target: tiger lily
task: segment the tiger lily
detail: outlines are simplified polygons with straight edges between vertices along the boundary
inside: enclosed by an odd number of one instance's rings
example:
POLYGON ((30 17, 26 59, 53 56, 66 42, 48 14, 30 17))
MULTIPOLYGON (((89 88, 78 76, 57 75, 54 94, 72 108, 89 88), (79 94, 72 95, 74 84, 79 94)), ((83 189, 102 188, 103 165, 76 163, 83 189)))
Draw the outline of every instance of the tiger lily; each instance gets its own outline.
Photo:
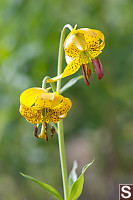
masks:
MULTIPOLYGON (((58 94, 58 92, 51 93, 47 90, 42 88, 30 88, 26 90, 20 95, 20 114, 25 117, 27 121, 33 124, 37 124, 34 129, 34 134, 37 138, 37 128, 39 124, 43 124, 41 125, 45 126, 45 130, 41 132, 43 132, 40 136, 40 137, 44 137, 46 140, 46 133, 47 129, 46 127, 47 123, 56 123, 67 116, 67 113, 70 109, 72 105, 71 100, 68 98, 63 97, 63 96, 58 94), (45 132, 45 137, 44 135, 45 132)), ((53 131, 53 127, 51 131, 52 132, 53 131)))
POLYGON ((64 72, 60 75, 56 77, 49 79, 48 82, 54 82, 60 79, 73 74, 79 70, 80 66, 82 66, 82 69, 85 81, 87 85, 89 85, 89 81, 88 80, 90 79, 91 73, 96 71, 99 80, 100 79, 102 78, 104 74, 102 65, 100 61, 97 57, 102 51, 101 51, 104 47, 105 46, 104 37, 103 33, 101 31, 87 28, 76 29, 76 25, 75 27, 70 33, 67 37, 64 43, 65 56, 67 64, 68 64, 64 70, 64 72), (90 69, 89 67, 90 64, 90 69))

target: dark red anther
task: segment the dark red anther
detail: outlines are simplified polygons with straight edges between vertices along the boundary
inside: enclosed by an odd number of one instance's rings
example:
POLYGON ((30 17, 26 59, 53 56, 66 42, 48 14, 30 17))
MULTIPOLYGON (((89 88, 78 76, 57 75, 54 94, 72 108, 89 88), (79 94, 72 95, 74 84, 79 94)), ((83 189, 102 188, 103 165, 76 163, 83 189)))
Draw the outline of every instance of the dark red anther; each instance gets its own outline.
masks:
POLYGON ((92 59, 92 62, 96 72, 99 80, 102 78, 102 75, 100 67, 98 62, 94 59, 92 59))
POLYGON ((90 70, 88 64, 85 64, 85 67, 88 80, 90 79, 91 75, 91 68, 90 70))
POLYGON ((48 123, 44 122, 45 130, 46 133, 47 131, 47 124, 48 123))
POLYGON ((101 61, 97 58, 97 63, 98 61, 99 67, 103 78, 104 74, 104 73, 101 61))
POLYGON ((86 72, 84 64, 82 64, 82 69, 85 82, 88 87, 90 84, 87 78, 86 72))
POLYGON ((36 124, 34 127, 34 135, 37 139, 38 137, 37 132, 38 134, 38 128, 36 124))
POLYGON ((45 133, 45 140, 48 141, 48 136, 46 132, 45 133))
POLYGON ((52 138, 55 132, 55 130, 54 126, 52 126, 51 131, 51 138, 52 138))

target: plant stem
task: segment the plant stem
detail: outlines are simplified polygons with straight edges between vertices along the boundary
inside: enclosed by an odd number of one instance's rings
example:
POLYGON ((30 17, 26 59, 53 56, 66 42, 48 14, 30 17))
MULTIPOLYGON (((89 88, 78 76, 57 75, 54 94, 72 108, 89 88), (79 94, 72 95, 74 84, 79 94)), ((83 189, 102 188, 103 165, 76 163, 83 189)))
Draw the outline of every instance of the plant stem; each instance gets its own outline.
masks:
MULTIPOLYGON (((51 79, 49 78, 51 77, 47 76, 43 79, 42 84, 42 88, 46 89, 46 83, 48 79, 51 79)), ((54 93, 56 90, 55 84, 53 82, 51 83, 50 84, 54 93)))
MULTIPOLYGON (((63 123, 63 120, 62 120, 58 122, 58 135, 59 147, 60 157, 61 167, 63 183, 64 195, 64 200, 67 200, 68 198, 68 182, 67 169, 65 156, 64 141, 63 123)), ((62 64, 63 50, 63 46, 65 35, 66 29, 69 28, 71 32, 73 28, 72 29, 71 25, 67 24, 68 25, 65 25, 61 33, 60 44, 59 48, 58 63, 58 68, 57 75, 60 75, 62 72, 62 64)), ((57 81, 57 92, 60 93, 61 85, 61 79, 57 81)))
MULTIPOLYGON (((58 67, 57 76, 59 76, 62 72, 62 64, 63 50, 63 46, 65 35, 66 29, 69 28, 71 32, 73 30, 72 26, 68 24, 66 24, 63 29, 61 33, 60 44, 59 48, 58 61, 58 67)), ((61 85, 61 79, 57 81, 57 92, 60 93, 61 85)))
POLYGON ((63 124, 63 120, 62 120, 58 122, 58 138, 59 144, 60 160, 61 164, 62 176, 63 182, 64 196, 64 200, 67 200, 68 198, 68 182, 67 169, 65 156, 64 143, 64 139, 63 124))

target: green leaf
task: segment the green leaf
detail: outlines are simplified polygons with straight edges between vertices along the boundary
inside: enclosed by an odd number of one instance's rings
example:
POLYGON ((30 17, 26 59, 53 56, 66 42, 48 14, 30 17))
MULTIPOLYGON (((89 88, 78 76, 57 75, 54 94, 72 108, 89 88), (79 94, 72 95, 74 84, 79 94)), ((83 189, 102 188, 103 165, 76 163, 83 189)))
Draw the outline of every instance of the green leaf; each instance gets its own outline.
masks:
POLYGON ((61 94, 72 86, 79 80, 85 77, 82 76, 84 75, 79 75, 81 76, 78 76, 72 79, 61 88, 60 93, 61 94))
POLYGON ((68 200, 77 200, 80 195, 81 195, 83 187, 84 179, 84 174, 87 169, 94 161, 94 159, 92 162, 86 165, 82 168, 82 173, 79 177, 73 184, 71 188, 70 194, 69 195, 68 200))
POLYGON ((77 161, 74 161, 72 170, 71 171, 69 175, 69 192, 73 184, 77 179, 77 175, 76 171, 78 166, 77 161))
POLYGON ((39 181, 35 179, 30 176, 24 174, 20 172, 20 174, 24 177, 29 179, 35 182, 46 190, 51 194, 58 200, 63 200, 61 196, 57 191, 58 190, 56 190, 52 187, 49 185, 39 181))

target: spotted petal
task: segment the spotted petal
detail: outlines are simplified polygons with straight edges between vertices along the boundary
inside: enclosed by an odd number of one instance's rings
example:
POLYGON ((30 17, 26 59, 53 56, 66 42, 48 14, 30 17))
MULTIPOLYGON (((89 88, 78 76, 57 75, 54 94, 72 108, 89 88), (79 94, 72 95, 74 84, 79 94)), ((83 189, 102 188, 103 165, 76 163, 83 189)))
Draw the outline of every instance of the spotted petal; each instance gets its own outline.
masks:
POLYGON ((91 58, 89 59, 97 57, 101 52, 102 48, 103 49, 105 45, 104 38, 104 36, 102 32, 97 30, 85 28, 81 29, 79 29, 79 33, 80 32, 84 33, 84 35, 87 47, 88 55, 91 55, 87 57, 91 58))
POLYGON ((65 53, 69 56, 73 58, 78 56, 78 55, 80 51, 80 48, 79 50, 75 43, 75 41, 73 37, 73 36, 75 32, 76 26, 69 34, 66 39, 64 43, 64 47, 65 53))
POLYGON ((21 103, 20 110, 20 114, 26 118, 27 120, 28 121, 34 124, 38 123, 41 115, 41 111, 39 110, 35 107, 28 107, 22 104, 21 103))
POLYGON ((102 32, 97 30, 85 28, 79 30, 84 32, 84 35, 87 46, 88 49, 93 48, 93 49, 99 47, 101 47, 98 49, 102 50, 103 49, 105 44, 104 41, 104 36, 102 32))
POLYGON ((39 109, 49 108, 49 109, 54 107, 56 106, 62 101, 63 97, 63 96, 58 94, 58 92, 53 92, 55 93, 43 93, 37 97, 35 104, 35 106, 39 109))
POLYGON ((82 63, 80 58, 78 57, 76 58, 74 58, 66 67, 63 73, 62 79, 63 78, 65 77, 73 74, 79 70, 80 66, 82 63))
POLYGON ((67 116, 67 113, 70 109, 72 105, 71 100, 68 98, 63 98, 62 102, 57 106, 55 108, 51 109, 48 110, 49 120, 54 123, 56 123, 62 119, 67 116))

